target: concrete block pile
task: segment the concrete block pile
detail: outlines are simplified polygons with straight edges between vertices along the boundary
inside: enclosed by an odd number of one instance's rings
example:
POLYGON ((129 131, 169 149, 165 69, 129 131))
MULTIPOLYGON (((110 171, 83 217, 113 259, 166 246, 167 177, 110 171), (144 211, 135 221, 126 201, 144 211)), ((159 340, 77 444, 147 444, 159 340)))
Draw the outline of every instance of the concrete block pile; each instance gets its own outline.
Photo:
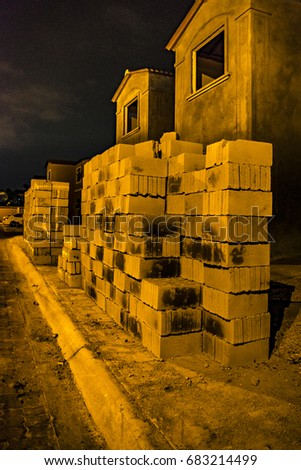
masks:
POLYGON ((108 314, 119 324, 141 335, 136 315, 132 315, 130 304, 141 298, 142 280, 146 278, 171 278, 179 276, 180 240, 180 227, 170 235, 170 226, 174 221, 166 221, 165 214, 166 181, 168 165, 166 161, 153 157, 154 141, 133 145, 120 144, 95 157, 85 165, 82 198, 82 224, 87 242, 82 244, 81 251, 83 285, 85 289, 108 314))
POLYGON ((58 258, 58 274, 61 280, 63 280, 69 287, 74 288, 82 288, 81 263, 81 245, 82 241, 81 236, 81 225, 65 225, 63 229, 64 243, 61 253, 58 258))
POLYGON ((190 172, 193 157, 185 158, 181 156, 184 172, 174 172, 180 157, 170 157, 172 174, 168 178, 167 210, 174 214, 173 197, 182 197, 183 201, 179 206, 184 219, 181 246, 181 277, 202 284, 202 311, 203 351, 210 354, 216 360, 226 365, 235 365, 267 359, 269 352, 270 318, 268 311, 268 294, 270 275, 270 255, 267 229, 268 219, 272 214, 272 195, 270 186, 272 158, 272 148, 271 144, 247 141, 239 141, 231 142, 223 141, 208 146, 205 160, 199 160, 198 169, 190 172))
MULTIPOLYGON (((269 245, 266 227, 272 212, 272 197, 270 184, 272 157, 272 148, 270 144, 248 141, 222 141, 208 146, 206 156, 201 144, 177 140, 172 132, 162 137, 159 154, 153 141, 132 145, 120 144, 95 157, 85 164, 82 196, 81 269, 83 287, 89 294, 117 323, 140 337, 143 344, 159 357, 165 357, 205 352, 224 365, 235 365, 268 359, 270 324, 267 301, 269 285, 269 245)), ((61 256, 67 264, 70 252, 61 256)))
POLYGON ((69 191, 69 183, 57 182, 51 182, 39 179, 37 180, 31 180, 31 186, 25 194, 24 215, 24 238, 26 245, 27 252, 37 264, 57 264, 58 257, 61 253, 63 244, 63 227, 68 221, 69 191))

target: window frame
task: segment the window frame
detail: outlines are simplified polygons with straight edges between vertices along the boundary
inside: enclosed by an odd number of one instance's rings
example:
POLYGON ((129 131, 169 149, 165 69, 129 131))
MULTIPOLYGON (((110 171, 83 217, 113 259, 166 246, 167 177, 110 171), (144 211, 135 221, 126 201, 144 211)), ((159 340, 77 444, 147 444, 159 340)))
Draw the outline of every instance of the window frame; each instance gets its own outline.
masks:
POLYGON ((192 75, 191 80, 191 94, 187 98, 188 101, 190 101, 196 97, 201 95, 229 79, 231 75, 228 70, 228 30, 226 22, 208 36, 201 42, 192 50, 191 65, 191 71, 192 75), (197 61, 197 55, 199 51, 220 34, 223 32, 224 34, 224 73, 217 78, 213 80, 205 85, 197 89, 197 72, 198 68, 197 61))
POLYGON ((124 105, 123 112, 123 137, 128 136, 135 133, 140 130, 140 102, 139 95, 137 95, 124 105), (129 110, 130 106, 134 104, 136 101, 137 103, 137 124, 135 128, 129 130, 129 110))

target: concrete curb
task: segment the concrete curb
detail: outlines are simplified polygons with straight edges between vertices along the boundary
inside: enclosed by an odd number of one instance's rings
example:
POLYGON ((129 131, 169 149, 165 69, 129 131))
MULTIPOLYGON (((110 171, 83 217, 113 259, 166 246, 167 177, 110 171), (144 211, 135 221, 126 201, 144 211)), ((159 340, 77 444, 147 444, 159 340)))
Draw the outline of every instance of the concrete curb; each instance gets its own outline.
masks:
POLYGON ((151 441, 151 437, 154 431, 151 426, 143 417, 139 417, 125 396, 119 388, 115 380, 108 372, 105 365, 101 359, 95 359, 90 351, 86 346, 84 339, 62 307, 58 300, 54 299, 54 294, 48 287, 43 278, 19 246, 13 240, 9 240, 13 257, 16 262, 17 269, 25 275, 43 314, 53 332, 58 335, 57 340, 64 356, 69 364, 78 387, 81 392, 87 407, 97 427, 104 437, 110 449, 146 449, 155 449, 151 441))

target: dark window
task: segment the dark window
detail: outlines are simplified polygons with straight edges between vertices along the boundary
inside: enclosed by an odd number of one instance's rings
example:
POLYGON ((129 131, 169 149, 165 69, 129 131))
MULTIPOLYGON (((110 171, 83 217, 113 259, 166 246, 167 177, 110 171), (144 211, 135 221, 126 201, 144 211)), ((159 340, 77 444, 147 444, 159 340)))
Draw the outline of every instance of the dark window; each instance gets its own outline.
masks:
POLYGON ((220 33, 198 50, 196 52, 196 90, 200 89, 216 79, 223 75, 225 71, 224 56, 224 31, 220 33))
POLYGON ((82 171, 81 167, 78 167, 76 170, 76 183, 80 183, 82 179, 82 171))
POLYGON ((126 126, 125 133, 129 133, 130 132, 138 127, 138 99, 135 99, 134 101, 129 104, 126 108, 126 126))

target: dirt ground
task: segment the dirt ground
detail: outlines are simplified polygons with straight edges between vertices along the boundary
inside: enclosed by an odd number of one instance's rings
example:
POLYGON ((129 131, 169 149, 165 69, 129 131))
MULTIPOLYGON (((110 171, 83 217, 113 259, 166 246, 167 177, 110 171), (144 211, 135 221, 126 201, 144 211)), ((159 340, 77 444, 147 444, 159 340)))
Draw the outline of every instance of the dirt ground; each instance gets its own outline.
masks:
POLYGON ((4 450, 73 449, 106 449, 105 441, 94 425, 72 375, 71 371, 58 346, 56 337, 47 324, 24 277, 15 271, 9 257, 9 251, 2 234, 0 238, 0 298, 1 348, 0 437, 0 448, 4 450))
MULTIPOLYGON (((154 448, 199 449, 301 449, 301 375, 300 371, 301 357, 301 339, 300 335, 301 317, 300 302, 294 302, 287 308, 287 284, 282 283, 282 288, 277 284, 274 290, 274 300, 270 305, 274 310, 275 324, 274 329, 282 325, 276 336, 276 344, 269 360, 263 363, 255 363, 246 367, 226 368, 213 361, 206 355, 173 358, 167 361, 158 360, 142 346, 138 340, 120 328, 81 290, 69 289, 57 279, 56 272, 51 268, 39 268, 50 287, 60 294, 64 308, 72 314, 72 319, 78 328, 86 337, 90 348, 96 356, 103 360, 138 412, 154 425, 154 448)), ((297 269, 293 282, 296 284, 296 292, 300 282, 297 269)), ((275 270, 274 277, 278 278, 275 270)))
MULTIPOLYGON (((179 357, 163 361, 156 358, 142 346, 139 340, 120 328, 80 289, 71 289, 59 280, 54 267, 37 267, 49 286, 59 297, 60 302, 76 326, 86 338, 88 347, 98 359, 103 361, 139 416, 151 423, 153 431, 153 448, 159 449, 301 449, 301 340, 300 333, 301 321, 300 298, 301 275, 300 266, 292 267, 276 266, 271 268, 273 281, 270 299, 270 307, 273 312, 273 334, 276 338, 271 344, 273 350, 268 361, 243 367, 227 368, 213 361, 206 355, 179 357)), ((68 392, 69 374, 68 365, 64 364, 57 350, 53 349, 54 338, 42 321, 32 323, 32 336, 35 342, 44 346, 44 358, 49 357, 41 367, 51 371, 58 383, 53 401, 64 401, 61 392, 68 392)), ((65 418, 68 424, 70 414, 75 412, 67 405, 65 418)))

